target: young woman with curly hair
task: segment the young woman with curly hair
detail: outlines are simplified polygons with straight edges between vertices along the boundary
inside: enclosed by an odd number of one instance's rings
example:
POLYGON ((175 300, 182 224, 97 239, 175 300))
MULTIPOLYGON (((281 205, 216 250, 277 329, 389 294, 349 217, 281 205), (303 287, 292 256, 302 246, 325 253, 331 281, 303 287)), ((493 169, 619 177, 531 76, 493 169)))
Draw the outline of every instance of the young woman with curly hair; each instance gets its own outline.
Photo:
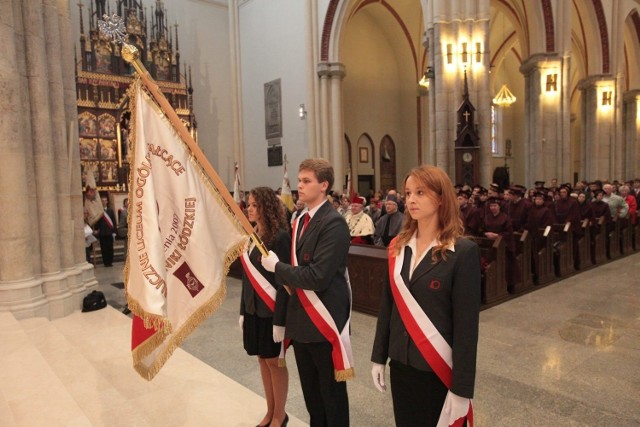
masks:
MULTIPOLYGON (((241 258, 243 266, 242 289, 239 324, 242 330, 244 347, 248 354, 257 355, 267 403, 267 412, 258 426, 285 426, 288 421, 285 406, 288 390, 288 372, 286 367, 279 365, 279 355, 281 354, 288 299, 288 295, 281 282, 274 274, 265 270, 260 263, 261 252, 251 243, 241 258)), ((249 221, 255 224, 256 231, 267 247, 278 255, 282 259, 289 263, 291 240, 289 226, 281 201, 272 189, 267 187, 258 187, 251 190, 248 197, 247 212, 249 221)))
POLYGON ((479 248, 475 243, 462 237, 463 227, 453 186, 447 174, 437 167, 424 165, 411 170, 403 182, 406 199, 404 224, 399 234, 391 243, 388 250, 389 268, 383 293, 372 354, 372 374, 375 386, 381 391, 385 390, 385 365, 390 358, 390 377, 395 421, 397 426, 430 426, 459 424, 472 417, 471 404, 474 388, 481 288, 479 248))

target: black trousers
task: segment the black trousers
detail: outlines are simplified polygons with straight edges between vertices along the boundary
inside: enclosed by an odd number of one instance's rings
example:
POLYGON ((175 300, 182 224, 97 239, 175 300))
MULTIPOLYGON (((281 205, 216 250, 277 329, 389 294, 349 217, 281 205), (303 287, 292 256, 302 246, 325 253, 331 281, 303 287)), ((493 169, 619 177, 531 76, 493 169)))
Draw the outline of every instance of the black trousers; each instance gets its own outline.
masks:
POLYGON ((114 252, 114 246, 113 237, 110 233, 109 235, 99 235, 99 241, 101 250, 101 254, 104 266, 111 266, 113 262, 114 252))
POLYGON ((311 343, 302 343, 293 341, 296 361, 305 403, 310 416, 310 427, 349 427, 349 408, 346 382, 336 382, 334 374, 334 367, 331 355, 332 346, 329 342, 311 343))
POLYGON ((390 379, 395 422, 397 427, 435 427, 440 416, 448 390, 435 373, 422 371, 396 361, 390 360, 390 379))

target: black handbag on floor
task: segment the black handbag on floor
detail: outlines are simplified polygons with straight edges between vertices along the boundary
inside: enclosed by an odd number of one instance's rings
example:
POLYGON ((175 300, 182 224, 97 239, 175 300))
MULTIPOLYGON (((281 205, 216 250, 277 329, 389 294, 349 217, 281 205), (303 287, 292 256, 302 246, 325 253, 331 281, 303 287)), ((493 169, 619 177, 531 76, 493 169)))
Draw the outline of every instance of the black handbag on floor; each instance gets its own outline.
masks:
POLYGON ((106 300, 104 294, 100 291, 95 290, 90 293, 84 297, 83 302, 82 312, 88 312, 98 310, 103 308, 107 306, 106 300))

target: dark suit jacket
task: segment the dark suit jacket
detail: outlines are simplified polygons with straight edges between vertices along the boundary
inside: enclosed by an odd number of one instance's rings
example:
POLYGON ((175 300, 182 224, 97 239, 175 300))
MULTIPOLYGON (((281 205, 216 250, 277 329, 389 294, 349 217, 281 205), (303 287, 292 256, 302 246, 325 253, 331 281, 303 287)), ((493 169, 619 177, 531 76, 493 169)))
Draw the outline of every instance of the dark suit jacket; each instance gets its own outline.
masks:
MULTIPOLYGON (((242 290, 240 310, 241 315, 249 314, 264 318, 268 318, 273 317, 273 324, 279 326, 285 325, 288 294, 282 285, 282 281, 277 278, 274 273, 266 271, 261 264, 261 253, 255 246, 250 253, 249 258, 254 267, 277 289, 276 297, 275 312, 273 313, 260 297, 256 293, 244 270, 242 276, 242 290)), ((279 230, 270 245, 269 249, 276 253, 280 260, 284 262, 290 262, 291 236, 288 230, 279 230)))
MULTIPOLYGON (((296 253, 299 266, 295 267, 283 262, 277 262, 275 274, 293 290, 297 288, 315 291, 335 321, 338 330, 342 330, 350 314, 350 296, 345 276, 350 240, 349 230, 345 220, 328 202, 324 202, 309 222, 307 228, 296 244, 296 253)), ((326 340, 312 322, 294 292, 289 298, 286 323, 286 337, 301 342, 322 342, 326 340)))
MULTIPOLYGON (((432 262, 431 252, 427 253, 415 270, 410 281, 409 276, 412 252, 409 246, 405 247, 405 255, 401 274, 415 299, 443 337, 452 348, 453 361, 452 392, 463 397, 472 398, 474 390, 480 302, 481 294, 480 252, 478 246, 472 241, 462 238, 455 243, 455 252, 448 251, 446 261, 432 262), (431 281, 440 281, 436 290, 431 281)), ((389 358, 422 371, 432 371, 406 330, 394 301, 390 286, 389 276, 387 273, 377 325, 371 360, 375 363, 386 364, 389 358)))
POLYGON ((102 216, 94 226, 99 232, 99 236, 110 236, 116 232, 115 225, 116 224, 115 219, 115 214, 111 208, 106 208, 105 212, 110 218, 113 225, 113 228, 110 227, 106 220, 102 216))

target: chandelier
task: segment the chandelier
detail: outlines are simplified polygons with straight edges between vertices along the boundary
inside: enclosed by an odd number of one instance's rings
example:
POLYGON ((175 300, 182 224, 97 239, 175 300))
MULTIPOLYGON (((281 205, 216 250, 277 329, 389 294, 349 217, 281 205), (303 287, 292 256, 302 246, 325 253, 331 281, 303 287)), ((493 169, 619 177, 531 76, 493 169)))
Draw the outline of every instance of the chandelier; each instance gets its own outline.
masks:
POLYGON ((500 107, 508 107, 516 101, 516 98, 504 83, 501 88, 497 94, 493 99, 494 104, 500 107))

